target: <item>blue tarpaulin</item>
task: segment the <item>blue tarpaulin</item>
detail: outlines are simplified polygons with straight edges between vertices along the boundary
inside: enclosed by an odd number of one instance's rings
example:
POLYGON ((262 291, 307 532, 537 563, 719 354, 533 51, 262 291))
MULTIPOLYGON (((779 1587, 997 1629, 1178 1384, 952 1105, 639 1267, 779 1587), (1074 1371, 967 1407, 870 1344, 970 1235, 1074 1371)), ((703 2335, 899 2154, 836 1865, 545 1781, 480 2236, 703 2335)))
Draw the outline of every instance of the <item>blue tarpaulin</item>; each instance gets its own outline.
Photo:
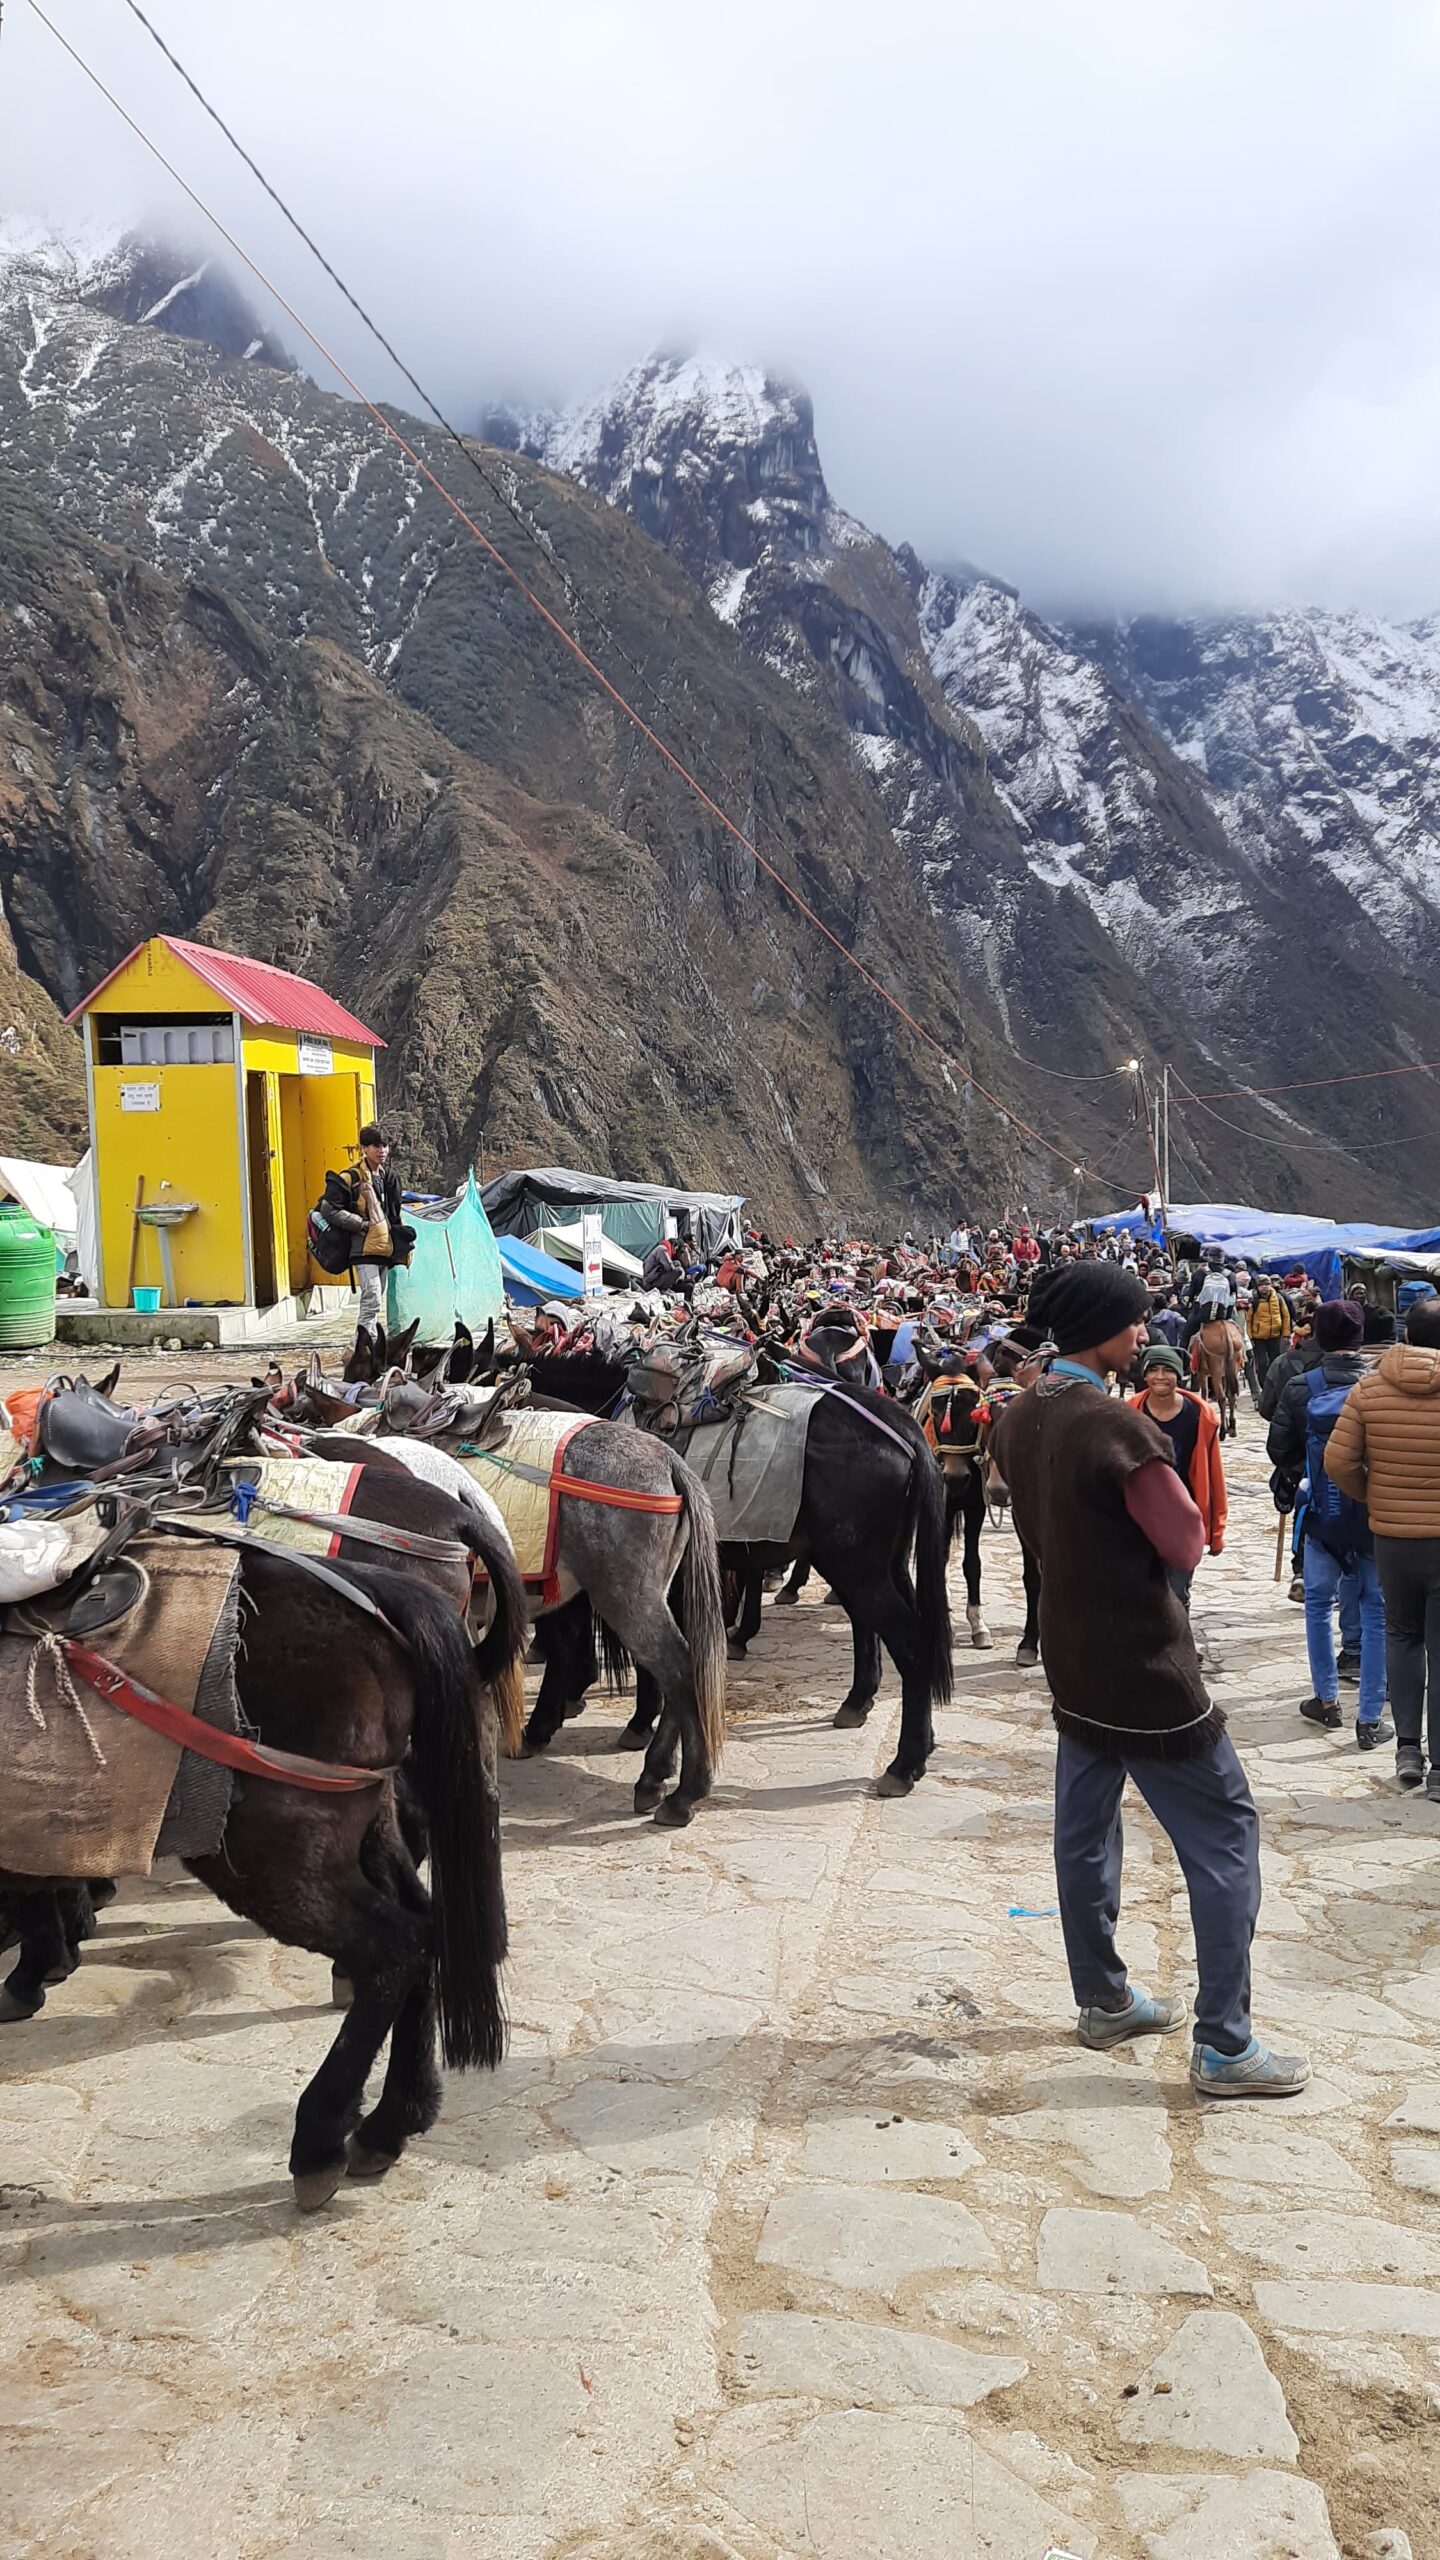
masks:
POLYGON ((553 1298, 575 1300, 584 1297, 583 1283, 577 1272, 542 1251, 508 1234, 496 1238, 507 1297, 516 1305, 535 1306, 553 1298))
MULTIPOLYGON (((1195 1236, 1204 1249, 1217 1244, 1231 1256, 1276 1270, 1302 1268, 1315 1280, 1325 1298, 1339 1298, 1342 1286, 1342 1259, 1346 1254, 1376 1256, 1440 1251, 1440 1228, 1410 1231, 1363 1222, 1343 1223, 1285 1212, 1272 1212, 1231 1204, 1170 1204, 1166 1212, 1169 1233, 1195 1236)), ((1148 1223, 1139 1208, 1091 1221, 1095 1229, 1134 1232, 1148 1223)))

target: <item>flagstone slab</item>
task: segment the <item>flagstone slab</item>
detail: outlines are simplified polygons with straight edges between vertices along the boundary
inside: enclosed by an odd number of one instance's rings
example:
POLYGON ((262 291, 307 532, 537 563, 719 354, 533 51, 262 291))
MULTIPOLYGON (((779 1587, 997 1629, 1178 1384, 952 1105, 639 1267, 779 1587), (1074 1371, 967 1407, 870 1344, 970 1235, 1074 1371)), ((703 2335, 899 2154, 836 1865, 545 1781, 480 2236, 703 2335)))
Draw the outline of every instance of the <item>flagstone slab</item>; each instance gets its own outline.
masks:
POLYGON ((1440 2273, 1440 2241, 1401 2224, 1375 2217, 1320 2210, 1293 2214, 1251 2213, 1228 2216, 1221 2223, 1222 2234, 1234 2249, 1283 2275, 1310 2278, 1352 2274, 1371 2274, 1407 2277, 1440 2273))
POLYGON ((747 2394, 799 2393, 871 2407, 920 2403, 964 2409, 1024 2379, 1030 2367, 1022 2358, 985 2355, 924 2333, 874 2323, 792 2313, 755 2313, 742 2320, 736 2357, 741 2385, 747 2394))
POLYGON ((1266 2458, 1294 2461, 1300 2449, 1297 2436, 1289 2423, 1282 2388, 1269 2369, 1255 2334, 1238 2315, 1218 2309, 1192 2312, 1169 2343, 1140 2376, 1134 2397, 1126 2400, 1116 2430, 1126 2442, 1194 2451, 1218 2451, 1237 2461, 1266 2458))
POLYGON ((1279 2327, 1338 2336, 1410 2337, 1420 2339, 1440 2339, 1440 2293, 1408 2285, 1324 2279, 1262 2282, 1255 2289, 1256 2304, 1263 2317, 1279 2327))
POLYGON ((1057 2208, 1047 2212, 1041 2226, 1037 2256, 1037 2280, 1045 2290, 1084 2294, 1185 2294, 1209 2296, 1213 2287, 1203 2264, 1131 2216, 1083 2208, 1057 2208))
POLYGON ((1322 2490, 1310 2481, 1271 2471, 1251 2470, 1239 2475, 1128 2476, 1119 2480, 1118 2493, 1127 2522, 1139 2537, 1144 2560, 1341 2560, 1322 2490))
POLYGON ((981 2155, 957 2126, 874 2111, 829 2115, 810 2120, 798 2165, 804 2175, 833 2181, 871 2183, 957 2180, 980 2162, 981 2155))
POLYGON ((838 2286, 887 2292, 908 2277, 932 2270, 995 2268, 999 2259, 980 2221, 963 2205, 950 2199, 914 2192, 861 2192, 852 2186, 815 2184, 788 2189, 773 2201, 766 2212, 758 2253, 761 2263, 779 2266, 838 2286))

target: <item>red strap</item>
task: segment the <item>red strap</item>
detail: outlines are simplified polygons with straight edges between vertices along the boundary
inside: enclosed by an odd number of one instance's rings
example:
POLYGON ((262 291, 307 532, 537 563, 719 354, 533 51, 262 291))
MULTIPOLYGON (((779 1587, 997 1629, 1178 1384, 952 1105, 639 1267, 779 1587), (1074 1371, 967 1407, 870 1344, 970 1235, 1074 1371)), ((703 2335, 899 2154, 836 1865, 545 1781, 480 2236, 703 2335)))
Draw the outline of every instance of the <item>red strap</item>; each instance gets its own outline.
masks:
POLYGON ((661 1495, 607 1486, 558 1474, 551 1479, 553 1489, 560 1497, 571 1497, 657 1515, 674 1515, 683 1509, 683 1499, 679 1494, 661 1495))
POLYGON ((280 1750, 207 1725, 193 1714, 148 1690, 108 1658, 73 1640, 63 1639, 65 1658, 82 1681, 108 1703, 203 1757, 246 1773, 320 1792, 351 1792, 378 1784, 394 1772, 394 1767, 368 1769, 324 1762, 280 1750))

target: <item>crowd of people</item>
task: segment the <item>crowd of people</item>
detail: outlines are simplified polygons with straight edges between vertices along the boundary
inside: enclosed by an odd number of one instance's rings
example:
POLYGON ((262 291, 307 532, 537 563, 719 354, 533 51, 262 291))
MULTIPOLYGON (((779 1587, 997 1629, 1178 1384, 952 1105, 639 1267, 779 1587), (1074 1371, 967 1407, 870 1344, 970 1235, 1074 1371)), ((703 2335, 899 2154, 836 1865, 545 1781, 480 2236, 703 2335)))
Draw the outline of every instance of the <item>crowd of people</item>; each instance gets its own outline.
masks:
POLYGON ((1260 1901, 1259 1818, 1222 1712, 1209 1697, 1188 1610, 1197 1565, 1224 1548, 1228 1505, 1218 1409, 1198 1392, 1191 1365, 1206 1327, 1227 1326, 1267 1438, 1276 1510, 1291 1521, 1291 1596, 1303 1601, 1310 1684, 1301 1717, 1332 1732, 1345 1724, 1342 1688, 1356 1688, 1355 1744, 1368 1753, 1396 1739, 1395 1779, 1440 1803, 1440 1300, 1425 1281, 1402 1286, 1396 1314, 1371 1303, 1364 1284, 1328 1301, 1305 1270, 1258 1271, 1217 1247, 1178 1256, 1152 1235, 1039 1228, 1023 1218, 1006 1230, 957 1223, 948 1234, 878 1246, 831 1236, 803 1245, 754 1231, 712 1265, 680 1239, 649 1256, 643 1281, 682 1300, 684 1312, 781 1353, 797 1377, 809 1368, 902 1397, 964 1381, 986 1428, 988 1465, 1007 1491, 1038 1602, 1039 1645, 1057 1724, 1055 1855, 1061 1920, 1083 2042, 1097 2050, 1183 2024, 1185 2002, 1131 1984, 1116 1947, 1121 1875, 1121 1796, 1128 1776, 1170 1836, 1187 1883, 1199 1964, 1191 2077, 1210 2096, 1286 2096, 1309 2079, 1305 2057, 1274 2054, 1253 2031, 1249 1955, 1260 1901))

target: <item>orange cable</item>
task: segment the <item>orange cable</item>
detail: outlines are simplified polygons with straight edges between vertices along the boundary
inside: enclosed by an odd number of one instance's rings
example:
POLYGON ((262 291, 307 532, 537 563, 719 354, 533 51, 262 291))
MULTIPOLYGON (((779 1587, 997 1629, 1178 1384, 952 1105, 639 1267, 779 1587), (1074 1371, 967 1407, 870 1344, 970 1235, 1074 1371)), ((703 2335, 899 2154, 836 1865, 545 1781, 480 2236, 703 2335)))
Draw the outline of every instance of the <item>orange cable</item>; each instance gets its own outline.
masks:
POLYGON ((1058 1158, 1094 1171, 1075 1151, 1050 1141, 982 1085, 843 942, 732 820, 539 597, 322 340, 39 5, 39 0, 28 0, 34 15, 307 339, 355 397, 559 639, 703 805, 751 856, 755 863, 860 976, 932 1051, 1011 1124, 1058 1158))

